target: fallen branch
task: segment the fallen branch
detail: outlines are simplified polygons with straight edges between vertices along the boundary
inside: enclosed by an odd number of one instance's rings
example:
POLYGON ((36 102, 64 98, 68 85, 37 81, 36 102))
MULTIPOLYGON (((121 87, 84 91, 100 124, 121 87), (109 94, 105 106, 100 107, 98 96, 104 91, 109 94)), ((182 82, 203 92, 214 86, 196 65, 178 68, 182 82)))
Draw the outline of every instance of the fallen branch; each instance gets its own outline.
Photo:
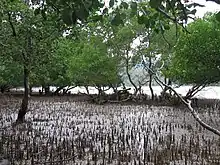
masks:
POLYGON ((195 119, 200 125, 210 131, 219 136, 220 136, 220 132, 219 130, 214 128, 208 124, 203 121, 202 120, 199 116, 199 114, 195 111, 191 105, 191 100, 187 99, 186 100, 179 94, 170 86, 164 83, 156 76, 155 75, 156 80, 157 78, 159 82, 160 80, 160 83, 161 83, 173 92, 174 92, 177 97, 186 105, 195 119))
POLYGON ((125 99, 119 101, 115 100, 108 100, 109 103, 120 103, 125 102, 131 99, 132 98, 131 95, 129 96, 125 99))
POLYGON ((154 76, 155 80, 156 80, 164 86, 169 89, 173 92, 174 92, 175 95, 187 106, 194 118, 201 126, 219 136, 220 136, 220 132, 219 130, 214 128, 208 124, 203 121, 199 116, 199 114, 195 111, 191 105, 191 100, 187 99, 185 99, 179 94, 169 85, 165 84, 164 82, 160 80, 156 73, 150 68, 148 68, 145 64, 146 59, 145 59, 143 55, 144 64, 145 68, 153 74, 156 76, 154 76))
POLYGON ((205 88, 207 84, 205 83, 202 85, 196 85, 191 88, 187 93, 185 97, 186 98, 192 98, 194 96, 200 91, 205 88))

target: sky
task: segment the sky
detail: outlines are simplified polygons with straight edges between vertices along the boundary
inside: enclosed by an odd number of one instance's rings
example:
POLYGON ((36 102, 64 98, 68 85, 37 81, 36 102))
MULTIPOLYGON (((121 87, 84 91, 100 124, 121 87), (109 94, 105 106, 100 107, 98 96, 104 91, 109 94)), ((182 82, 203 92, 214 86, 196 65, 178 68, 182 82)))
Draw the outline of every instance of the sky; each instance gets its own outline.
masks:
MULTIPOLYGON (((203 0, 189 0, 189 2, 193 2, 198 3, 206 6, 204 7, 197 7, 196 17, 203 17, 203 15, 207 12, 215 12, 220 11, 220 5, 219 5, 214 2, 203 0)), ((108 5, 110 0, 104 0, 104 1, 106 4, 106 6, 110 6, 108 5)), ((125 0, 128 1, 130 0, 125 0)))
POLYGON ((213 2, 208 1, 207 3, 206 0, 191 0, 191 2, 193 2, 205 5, 205 7, 197 7, 196 17, 203 17, 203 15, 207 12, 216 12, 220 11, 220 5, 217 4, 213 2))

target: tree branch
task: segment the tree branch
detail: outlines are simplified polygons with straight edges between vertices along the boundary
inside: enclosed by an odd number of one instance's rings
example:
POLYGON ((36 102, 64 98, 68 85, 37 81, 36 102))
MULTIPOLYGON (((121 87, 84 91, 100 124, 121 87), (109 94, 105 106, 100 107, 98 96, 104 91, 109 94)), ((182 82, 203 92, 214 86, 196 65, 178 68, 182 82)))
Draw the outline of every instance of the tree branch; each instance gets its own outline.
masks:
POLYGON ((161 13, 166 17, 176 23, 177 23, 177 19, 175 18, 174 18, 167 13, 159 7, 156 9, 156 10, 161 13))
POLYGON ((7 47, 10 46, 5 44, 1 42, 0 42, 0 46, 1 44, 3 47, 7 47))
POLYGON ((169 85, 168 85, 161 81, 157 75, 152 69, 147 67, 145 64, 145 59, 143 59, 144 61, 144 66, 151 72, 155 75, 154 78, 160 83, 164 86, 171 90, 188 108, 196 121, 203 127, 208 130, 219 136, 220 136, 220 132, 219 130, 214 128, 208 124, 203 121, 202 120, 199 116, 199 114, 192 108, 191 104, 191 100, 187 99, 185 99, 179 94, 169 85))
POLYGON ((206 88, 204 87, 208 84, 205 83, 203 84, 193 86, 191 89, 190 88, 185 97, 186 98, 189 99, 187 98, 192 98, 194 96, 200 91, 204 88, 206 88))
POLYGON ((220 4, 220 0, 207 0, 205 1, 210 1, 214 2, 218 4, 220 4))
POLYGON ((178 1, 181 8, 183 12, 185 21, 186 21, 185 23, 187 24, 187 17, 186 9, 181 1, 182 0, 176 0, 178 1))
POLYGON ((11 15, 9 11, 7 14, 8 16, 8 20, 11 27, 13 36, 16 37, 17 36, 16 31, 11 19, 11 15))
POLYGON ((155 9, 157 10, 157 11, 161 13, 167 18, 174 22, 174 23, 179 25, 183 28, 185 28, 183 29, 187 31, 185 32, 189 32, 188 33, 190 32, 186 29, 187 28, 182 25, 184 24, 182 24, 179 22, 178 22, 177 18, 171 16, 159 7, 155 9))

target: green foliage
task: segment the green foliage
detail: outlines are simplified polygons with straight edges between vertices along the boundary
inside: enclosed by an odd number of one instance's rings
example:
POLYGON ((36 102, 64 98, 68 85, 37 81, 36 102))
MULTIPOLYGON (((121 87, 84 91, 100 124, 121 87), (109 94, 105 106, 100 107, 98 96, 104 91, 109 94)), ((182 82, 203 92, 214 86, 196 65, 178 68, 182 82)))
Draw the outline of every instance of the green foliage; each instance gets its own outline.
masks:
POLYGON ((172 51, 180 35, 181 31, 182 28, 175 25, 176 24, 171 24, 169 30, 167 30, 163 33, 158 34, 154 33, 153 34, 151 37, 151 46, 153 50, 159 54, 165 55, 169 55, 172 51))
POLYGON ((117 62, 115 58, 108 56, 107 52, 107 48, 100 38, 95 36, 91 36, 88 40, 81 40, 77 42, 72 41, 68 39, 62 39, 59 41, 57 49, 55 53, 56 55, 62 57, 62 55, 68 58, 64 58, 68 65, 66 67, 62 65, 66 70, 67 74, 70 78, 72 83, 79 85, 107 85, 111 83, 115 83, 118 81, 117 72, 117 62))
POLYGON ((23 81, 23 77, 22 74, 23 70, 22 66, 8 58, 6 59, 2 59, 5 58, 1 56, 0 65, 0 85, 8 85, 16 87, 17 86, 21 86, 23 81))
MULTIPOLYGON (((132 1, 128 2, 123 0, 119 6, 117 0, 109 0, 109 8, 113 10, 113 14, 114 12, 118 13, 119 9, 132 9, 131 17, 139 15, 140 13, 146 17, 152 14, 152 9, 157 13, 157 17, 152 19, 155 21, 159 20, 163 21, 168 20, 179 24, 183 24, 190 16, 194 15, 196 11, 195 7, 199 7, 204 6, 197 3, 191 2, 193 3, 183 3, 183 1, 177 0, 168 0, 170 1, 162 0, 154 0, 138 2, 132 1)), ((47 0, 45 4, 38 0, 31 0, 33 4, 37 4, 39 8, 35 9, 35 14, 41 14, 45 19, 48 13, 55 12, 57 13, 59 18, 61 18, 66 26, 70 26, 74 25, 75 26, 79 19, 82 22, 87 21, 88 17, 93 13, 98 11, 103 13, 101 14, 108 14, 108 9, 106 8, 102 11, 105 6, 104 1, 94 0, 86 0, 82 1, 74 0, 47 0)), ((127 20, 119 19, 120 14, 115 14, 117 17, 116 21, 111 22, 115 25, 119 25, 127 20)), ((14 3, 18 3, 20 1, 14 1, 14 3)), ((157 27, 153 25, 151 28, 157 27)), ((160 29, 156 28, 156 32, 160 29)), ((99 17, 100 21, 103 18, 99 17)), ((148 23, 148 21, 150 20, 146 19, 148 23)))
POLYGON ((215 18, 216 16, 216 21, 217 19, 220 23, 220 12, 216 13, 215 18))
POLYGON ((123 24, 123 20, 120 13, 116 13, 113 17, 112 21, 111 19, 111 24, 116 26, 120 26, 118 25, 123 24))
POLYGON ((220 61, 220 24, 214 20, 212 16, 207 18, 199 19, 192 23, 188 25, 188 29, 191 33, 182 33, 178 42, 175 48, 175 51, 171 59, 171 65, 168 67, 170 68, 168 74, 172 79, 181 83, 188 84, 208 84, 218 82, 220 79, 220 71, 219 67, 220 61))
MULTIPOLYGON (((93 11, 98 11, 102 6, 103 8, 104 4, 98 0, 91 0, 77 1, 67 0, 63 1, 57 0, 47 0, 47 7, 45 11, 48 12, 48 11, 51 12, 51 10, 55 10, 60 16, 63 21, 63 23, 69 26, 75 25, 77 22, 77 20, 84 21, 86 20, 93 11)), ((38 8, 41 10, 45 9, 41 6, 38 8)), ((111 5, 112 5, 114 1, 112 0, 111 1, 111 5)))
POLYGON ((61 38, 60 38, 56 40, 56 41, 53 45, 53 49, 54 51, 51 57, 51 61, 49 67, 48 65, 46 66, 49 73, 48 79, 49 77, 50 79, 48 80, 50 80, 48 84, 56 86, 61 86, 74 85, 74 81, 71 81, 71 77, 69 75, 70 64, 70 60, 74 55, 72 52, 72 51, 75 47, 75 45, 71 43, 75 42, 77 41, 72 41, 67 39, 61 38))
MULTIPOLYGON (((169 38, 173 38, 165 33, 174 30, 170 21, 177 21, 181 24, 190 14, 194 14, 196 10, 188 9, 194 6, 191 4, 184 5, 179 1, 174 0, 164 4, 164 0, 151 1, 147 2, 123 1, 118 5, 118 1, 112 0, 109 3, 110 9, 105 9, 101 12, 97 12, 105 5, 98 0, 93 0, 77 1, 67 0, 63 1, 57 0, 47 0, 44 5, 38 0, 32 0, 33 4, 38 4, 38 8, 32 9, 22 1, 12 1, 2 0, 0 3, 0 45, 1 51, 1 69, 2 73, 0 79, 2 83, 20 84, 22 76, 21 73, 24 65, 30 70, 30 81, 32 85, 50 84, 53 85, 71 85, 78 82, 82 83, 97 84, 117 81, 117 74, 119 67, 127 52, 132 50, 133 55, 132 59, 125 57, 134 62, 138 61, 139 56, 131 47, 133 40, 142 35, 146 35, 146 31, 149 30, 159 33, 160 32, 169 38), (77 38, 74 31, 76 29, 79 41, 66 39, 61 39, 55 40, 62 34, 67 27, 71 34, 69 38, 73 36, 77 38), (112 72, 107 71, 107 68, 111 68, 112 72), (98 70, 97 72, 93 71, 92 67, 98 70), (99 71, 101 67, 103 67, 103 71, 99 71), (78 69, 74 70, 75 65, 78 69), (75 23, 82 23, 79 25, 75 23)), ((156 41, 147 52, 160 53, 168 54, 168 49, 169 45, 164 44, 164 39, 159 35, 152 34, 158 37, 153 37, 156 41)), ((215 17, 218 21, 218 12, 215 17)), ((193 5, 198 7, 198 4, 193 5)))
POLYGON ((2 78, 7 82, 11 84, 17 84, 21 85, 21 80, 23 76, 22 72, 24 65, 30 73, 31 78, 30 80, 31 84, 35 84, 40 77, 46 77, 45 73, 45 65, 49 64, 50 60, 51 51, 53 40, 57 38, 60 34, 56 20, 57 20, 56 15, 52 13, 47 15, 46 21, 42 15, 36 14, 33 9, 29 8, 29 6, 22 2, 13 1, 11 2, 5 3, 5 8, 3 9, 3 13, 0 31, 0 46, 2 51, 0 55, 2 56, 1 61, 7 70, 4 69, 3 73, 7 71, 8 73, 10 70, 11 77, 15 77, 11 83, 12 78, 4 74, 1 74, 2 78))
POLYGON ((117 56, 125 57, 127 53, 125 53, 132 50, 131 45, 132 45, 134 40, 141 36, 143 31, 144 31, 144 26, 137 23, 137 17, 129 18, 129 11, 126 11, 127 13, 126 17, 127 19, 126 23, 117 27, 115 27, 113 26, 108 33, 112 34, 110 38, 108 38, 107 43, 108 47, 109 45, 110 52, 111 50, 113 54, 117 56))
POLYGON ((154 33, 153 33, 151 37, 150 52, 157 55, 161 55, 160 60, 159 67, 163 66, 163 68, 161 68, 162 74, 166 76, 166 72, 169 67, 170 63, 170 59, 174 50, 174 46, 175 46, 182 31, 182 28, 173 24, 171 26, 170 24, 170 29, 165 31, 164 33, 158 33, 160 34, 154 33))
POLYGON ((150 4, 151 7, 156 8, 160 6, 163 0, 150 0, 149 4, 150 4))
POLYGON ((182 26, 183 26, 188 19, 193 17, 194 14, 195 16, 196 11, 195 7, 199 6, 203 6, 202 5, 195 3, 189 3, 185 4, 181 1, 174 0, 170 1, 160 0, 152 0, 148 1, 136 2, 132 1, 128 3, 126 2, 122 2, 120 6, 120 11, 118 7, 117 9, 112 12, 114 13, 118 13, 115 15, 117 15, 116 19, 112 23, 117 26, 126 22, 126 19, 121 18, 119 13, 123 13, 123 9, 129 9, 131 10, 130 15, 131 18, 135 16, 139 17, 138 18, 138 23, 140 24, 144 24, 148 30, 148 28, 150 28, 156 32, 158 33, 162 32, 162 33, 170 28, 170 22, 178 24, 182 26))

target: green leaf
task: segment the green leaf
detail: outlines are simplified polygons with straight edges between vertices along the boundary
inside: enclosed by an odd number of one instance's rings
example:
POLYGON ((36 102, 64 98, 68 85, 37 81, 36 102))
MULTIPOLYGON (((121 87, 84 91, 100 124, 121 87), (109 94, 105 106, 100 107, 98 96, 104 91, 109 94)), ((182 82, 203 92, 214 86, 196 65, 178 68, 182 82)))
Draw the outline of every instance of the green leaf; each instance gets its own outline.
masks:
POLYGON ((132 17, 136 15, 137 13, 137 3, 135 2, 131 2, 130 7, 131 7, 131 11, 130 16, 132 17))
POLYGON ((40 14, 40 8, 38 8, 34 10, 34 14, 36 15, 40 14))
POLYGON ((121 5, 124 9, 128 9, 129 6, 128 5, 126 2, 122 2, 121 5))
MULTIPOLYGON (((84 8, 86 8, 87 10, 91 9, 92 5, 93 5, 92 1, 84 1, 84 6, 83 4, 84 8)), ((97 5, 95 5, 94 8, 97 8, 97 5)))
POLYGON ((118 12, 113 18, 111 21, 111 24, 116 26, 120 26, 118 25, 123 24, 123 20, 122 20, 120 15, 118 12))
POLYGON ((156 12, 150 17, 154 20, 158 20, 159 14, 160 13, 156 12))
POLYGON ((106 8, 103 10, 103 14, 109 13, 108 12, 108 8, 106 8))
POLYGON ((73 13, 71 9, 64 9, 61 13, 61 17, 64 23, 68 25, 72 25, 73 23, 73 19, 72 15, 73 13))
POLYGON ((81 20, 85 20, 89 15, 88 9, 87 11, 86 8, 82 7, 84 8, 79 8, 81 9, 77 10, 75 14, 77 15, 75 16, 81 20))
MULTIPOLYGON (((92 0, 92 8, 94 9, 98 9, 100 7, 101 8, 105 6, 105 3, 101 2, 98 0, 92 0)), ((79 1, 79 3, 80 3, 80 2, 79 1)))
POLYGON ((131 5, 130 6, 132 10, 136 12, 137 10, 137 3, 135 2, 131 2, 131 5))
POLYGON ((216 20, 220 22, 220 11, 216 14, 215 15, 216 20))
POLYGON ((152 8, 156 8, 160 6, 162 2, 162 0, 150 0, 149 4, 152 8))
POLYGON ((145 19, 144 15, 140 15, 142 16, 138 16, 138 23, 140 24, 144 24, 145 23, 145 19))
POLYGON ((131 11, 130 13, 130 17, 134 17, 137 13, 138 12, 131 11))
POLYGON ((43 9, 42 11, 41 9, 41 14, 45 21, 47 19, 46 10, 47 9, 43 9))
POLYGON ((169 30, 170 28, 171 27, 167 24, 165 24, 164 27, 165 30, 169 30))
POLYGON ((120 13, 120 18, 123 20, 127 19, 126 18, 126 14, 124 13, 120 13))
POLYGON ((72 20, 72 24, 75 24, 77 20, 77 17, 75 12, 72 12, 72 17, 71 15, 72 20))
POLYGON ((109 5, 109 7, 113 7, 114 5, 114 0, 110 0, 109 5))
POLYGON ((95 21, 102 21, 103 19, 102 15, 96 15, 92 17, 92 20, 95 21))
POLYGON ((160 27, 161 29, 160 30, 163 34, 165 32, 165 28, 163 24, 161 24, 160 27))
POLYGON ((154 28, 154 30, 157 34, 161 31, 160 30, 159 28, 154 28))
POLYGON ((150 24, 151 26, 149 19, 145 19, 144 24, 145 24, 145 28, 148 28, 146 29, 150 28, 150 24))

